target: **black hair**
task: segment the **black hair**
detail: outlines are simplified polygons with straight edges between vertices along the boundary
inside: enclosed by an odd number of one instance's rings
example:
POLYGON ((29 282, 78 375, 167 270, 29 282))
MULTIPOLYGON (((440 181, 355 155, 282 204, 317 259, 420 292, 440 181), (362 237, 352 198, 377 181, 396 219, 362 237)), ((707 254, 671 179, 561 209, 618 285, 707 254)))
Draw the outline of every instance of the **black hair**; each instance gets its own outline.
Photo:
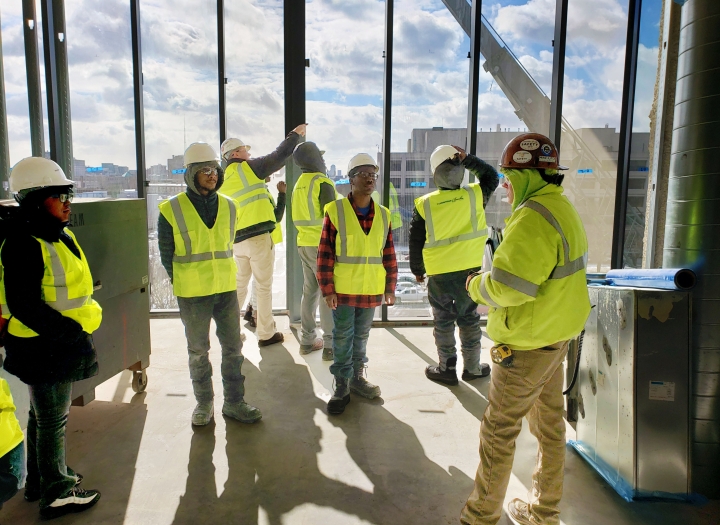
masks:
POLYGON ((541 176, 543 180, 549 184, 554 184, 561 187, 565 175, 558 172, 552 175, 546 173, 546 168, 539 168, 537 169, 541 176))

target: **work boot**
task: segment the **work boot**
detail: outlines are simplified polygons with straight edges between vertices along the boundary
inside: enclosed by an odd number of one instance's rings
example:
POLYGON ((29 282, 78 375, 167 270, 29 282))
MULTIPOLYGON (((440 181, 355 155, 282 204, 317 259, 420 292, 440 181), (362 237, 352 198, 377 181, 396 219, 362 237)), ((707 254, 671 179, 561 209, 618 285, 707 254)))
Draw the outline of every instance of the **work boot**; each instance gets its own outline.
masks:
POLYGON ((69 513, 81 512, 90 508, 97 503, 100 498, 100 492, 96 490, 84 490, 76 486, 60 496, 48 505, 40 508, 40 516, 44 519, 51 519, 59 517, 69 513))
POLYGON ((324 347, 323 349, 322 358, 323 361, 333 361, 334 359, 334 353, 332 348, 328 347, 324 347))
MULTIPOLYGON (((41 497, 40 489, 32 487, 26 484, 24 495, 25 501, 30 502, 34 502, 38 501, 41 497)), ((83 477, 80 473, 68 474, 76 476, 76 487, 83 481, 83 477)))
POLYGON ((365 367, 355 370, 354 375, 350 381, 350 391, 355 394, 368 399, 373 399, 379 397, 381 393, 379 386, 374 385, 366 380, 363 374, 365 367))
POLYGON ((233 403, 223 402, 222 413, 228 417, 235 419, 243 423, 254 423, 258 421, 262 418, 262 414, 258 408, 254 407, 243 401, 233 403))
POLYGON ((243 319, 248 322, 252 320, 253 318, 253 310, 252 305, 249 304, 244 314, 243 319))
POLYGON ((212 401, 207 402, 198 402, 192 414, 192 424, 196 426, 204 426, 208 424, 213 419, 214 415, 214 405, 212 401))
POLYGON ((334 415, 342 414, 344 411, 346 406, 350 401, 350 391, 348 383, 348 379, 335 376, 335 392, 328 403, 327 408, 328 413, 334 415))
POLYGON ((507 508, 508 514, 514 522, 520 525, 559 525, 559 520, 552 522, 540 521, 537 517, 532 514, 529 504, 517 498, 509 502, 507 508))
POLYGON ((445 370, 440 365, 434 366, 433 365, 426 367, 425 374, 428 379, 449 385, 457 385, 458 381, 456 367, 457 357, 447 359, 445 370))
POLYGON ((485 363, 479 363, 479 371, 475 371, 471 372, 466 369, 463 370, 462 377, 462 381, 468 381, 489 376, 490 372, 490 366, 485 363))
POLYGON ((260 347, 269 346, 275 344, 284 342, 284 337, 282 333, 276 332, 271 338, 263 340, 258 340, 258 346, 260 347))
POLYGON ((314 341, 312 345, 300 345, 300 355, 306 355, 311 353, 311 352, 319 350, 323 348, 323 341, 320 337, 314 341))

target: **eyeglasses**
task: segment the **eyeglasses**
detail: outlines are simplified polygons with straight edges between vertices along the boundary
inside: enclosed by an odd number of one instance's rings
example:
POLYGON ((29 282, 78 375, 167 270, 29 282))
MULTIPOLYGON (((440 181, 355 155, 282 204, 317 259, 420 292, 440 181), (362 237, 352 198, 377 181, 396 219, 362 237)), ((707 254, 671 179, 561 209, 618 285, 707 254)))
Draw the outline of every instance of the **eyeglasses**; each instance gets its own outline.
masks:
POLYGON ((378 178, 378 174, 374 172, 359 172, 354 175, 354 176, 363 178, 368 179, 377 180, 378 178))
POLYGON ((52 198, 56 198, 60 200, 61 203, 68 202, 72 202, 74 197, 75 196, 71 193, 66 193, 62 194, 59 194, 51 195, 52 198))
POLYGON ((217 172, 217 168, 204 168, 200 170, 198 170, 198 174, 201 174, 205 176, 217 175, 218 171, 217 172))

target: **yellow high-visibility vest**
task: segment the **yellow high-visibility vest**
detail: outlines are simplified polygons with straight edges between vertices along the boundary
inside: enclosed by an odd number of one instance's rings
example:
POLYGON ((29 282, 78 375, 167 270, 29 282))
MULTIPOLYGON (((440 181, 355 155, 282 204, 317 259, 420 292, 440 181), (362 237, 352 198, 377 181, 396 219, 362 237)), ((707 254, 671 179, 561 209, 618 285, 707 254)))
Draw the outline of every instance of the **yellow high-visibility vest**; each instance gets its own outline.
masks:
POLYGON ((24 438, 23 432, 15 415, 16 410, 10 390, 9 385, 6 380, 0 378, 0 457, 4 456, 20 444, 24 438))
MULTIPOLYGON (((283 235, 280 222, 276 222, 275 228, 271 233, 271 239, 275 245, 279 244, 283 242, 283 235)), ((271 201, 274 209, 276 203, 274 198, 270 194, 271 201)))
POLYGON ((181 193, 161 203, 159 207, 162 214, 172 227, 175 246, 173 257, 173 293, 178 297, 201 297, 235 290, 237 268, 233 255, 233 244, 237 223, 236 204, 229 198, 218 194, 218 212, 213 228, 208 228, 202 220, 186 193, 181 193))
MULTIPOLYGON (((80 259, 60 240, 51 243, 36 237, 40 245, 44 263, 44 273, 41 283, 42 296, 45 303, 65 316, 77 321, 86 333, 92 333, 100 326, 102 318, 102 310, 99 304, 92 298, 93 280, 86 258, 73 233, 67 228, 63 231, 69 235, 77 247, 80 254, 80 259)), ((0 265, 2 273, 2 286, 0 286, 0 305, 2 309, 2 317, 9 320, 8 333, 18 337, 28 338, 39 335, 13 316, 7 305, 4 280, 4 268, 0 265)))
MULTIPOLYGON (((390 201, 391 225, 393 230, 401 229, 403 225, 402 216, 400 212, 400 208, 397 191, 393 183, 390 181, 390 201)), ((382 201, 379 191, 375 190, 372 194, 373 199, 380 204, 382 201)))
POLYGON ((242 230, 257 224, 270 221, 275 222, 275 215, 270 193, 265 184, 264 180, 257 177, 246 161, 231 164, 225 169, 224 181, 218 193, 229 197, 236 202, 238 218, 237 230, 242 230))
POLYGON ((435 275, 464 270, 481 266, 487 237, 487 230, 482 191, 479 184, 474 183, 455 190, 437 190, 416 199, 415 204, 417 211, 425 221, 426 239, 423 251, 423 258, 427 274, 435 275))
POLYGON ((336 293, 358 295, 382 295, 385 290, 386 272, 382 261, 384 247, 388 236, 390 211, 373 200, 375 214, 370 232, 366 235, 362 228, 352 205, 347 197, 330 203, 326 207, 326 213, 337 231, 335 251, 336 259, 334 266, 334 283, 336 293))
POLYGON ((322 183, 331 185, 337 199, 338 195, 332 182, 324 173, 303 173, 299 178, 293 190, 292 197, 292 216, 293 222, 298 230, 297 246, 318 246, 320 242, 324 212, 320 207, 319 197, 322 183))

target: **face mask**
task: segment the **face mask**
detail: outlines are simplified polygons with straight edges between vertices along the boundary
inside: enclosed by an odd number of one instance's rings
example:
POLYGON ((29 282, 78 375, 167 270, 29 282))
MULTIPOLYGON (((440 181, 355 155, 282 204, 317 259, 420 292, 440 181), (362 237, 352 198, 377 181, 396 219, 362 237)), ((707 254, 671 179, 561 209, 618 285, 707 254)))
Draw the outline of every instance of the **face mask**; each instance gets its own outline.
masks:
POLYGON ((446 161, 439 165, 436 169, 434 175, 435 184, 438 188, 453 189, 459 189, 462 183, 464 176, 464 167, 461 165, 446 161))

